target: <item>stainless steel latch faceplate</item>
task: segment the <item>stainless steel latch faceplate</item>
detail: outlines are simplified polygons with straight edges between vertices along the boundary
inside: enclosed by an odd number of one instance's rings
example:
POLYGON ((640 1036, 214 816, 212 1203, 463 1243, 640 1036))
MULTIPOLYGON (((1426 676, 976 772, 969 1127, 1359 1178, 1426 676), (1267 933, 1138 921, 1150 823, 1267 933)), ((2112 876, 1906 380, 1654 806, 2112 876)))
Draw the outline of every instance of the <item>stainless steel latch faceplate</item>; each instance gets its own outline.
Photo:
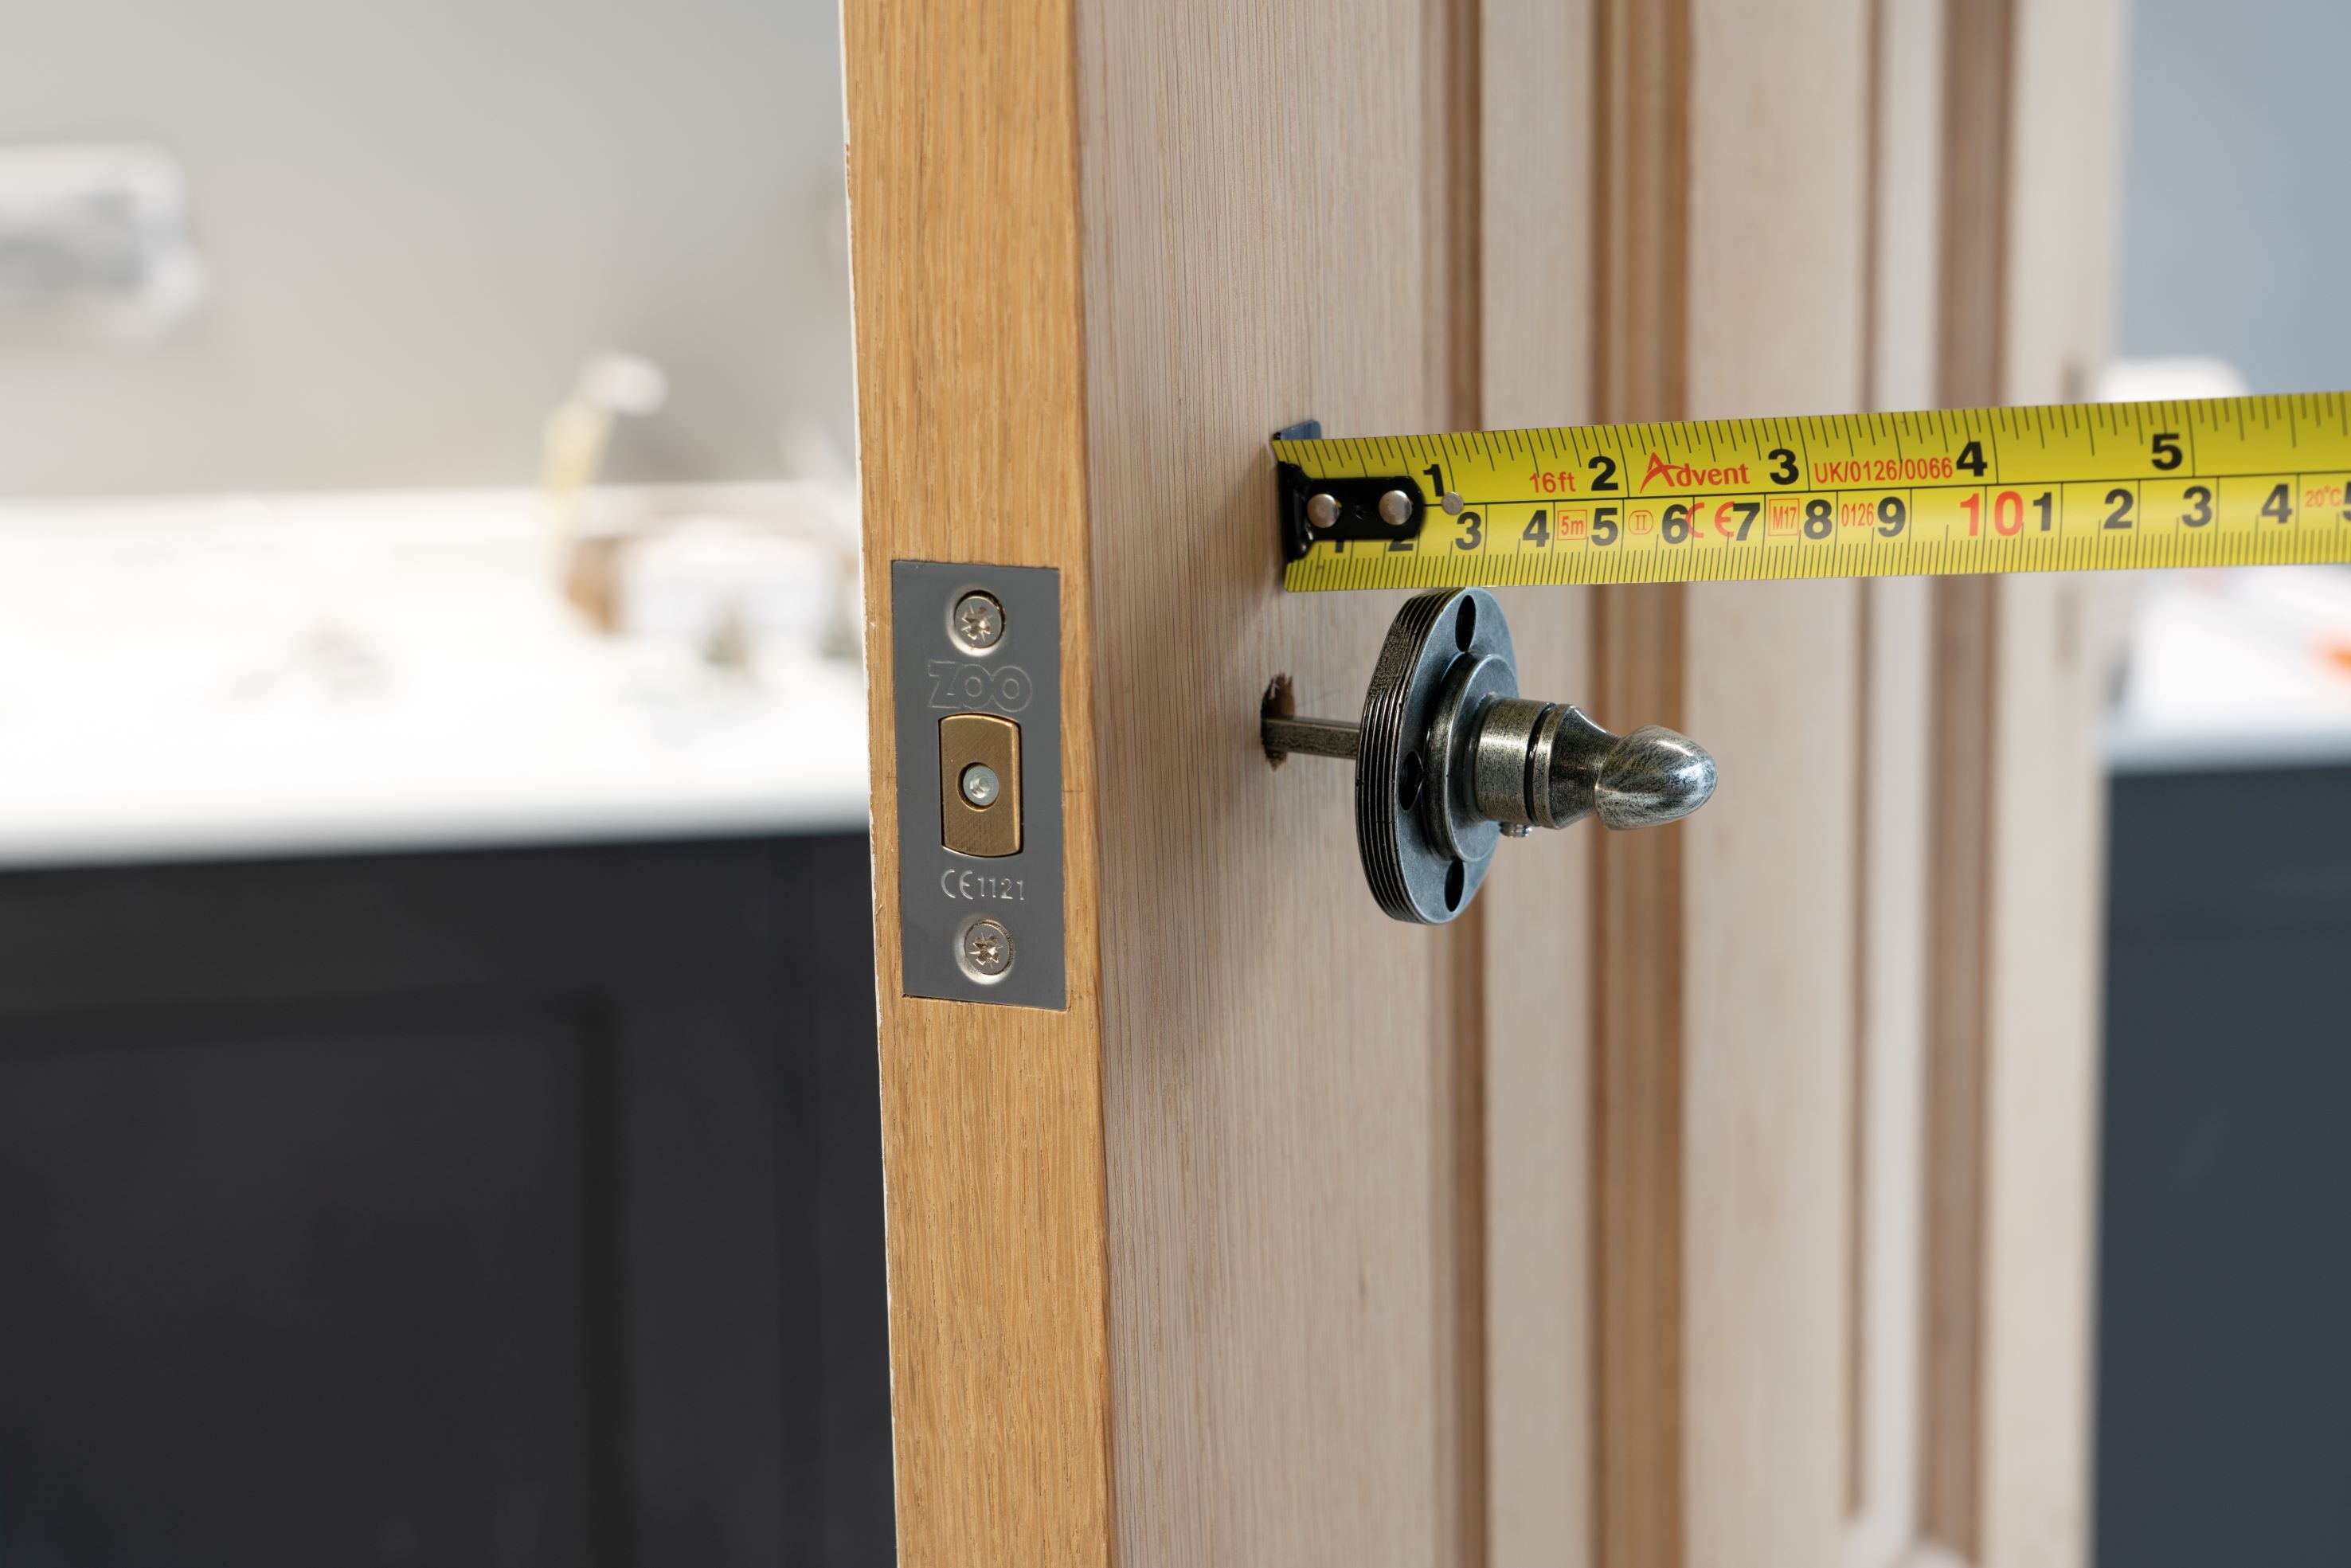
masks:
POLYGON ((906 995, 1059 1009, 1066 1006, 1059 573, 1052 570, 894 560, 892 564, 893 692, 903 977, 906 995))

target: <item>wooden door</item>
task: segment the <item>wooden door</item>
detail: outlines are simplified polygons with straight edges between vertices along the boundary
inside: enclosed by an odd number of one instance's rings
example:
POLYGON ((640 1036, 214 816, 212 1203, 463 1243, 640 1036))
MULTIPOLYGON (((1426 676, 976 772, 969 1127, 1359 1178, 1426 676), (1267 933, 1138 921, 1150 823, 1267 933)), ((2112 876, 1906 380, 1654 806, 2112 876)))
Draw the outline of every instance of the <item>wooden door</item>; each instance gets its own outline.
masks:
POLYGON ((874 760, 883 1071, 900 1546, 908 1563, 1892 1563, 1916 1552, 1987 1565, 2083 1560, 2097 776, 2089 735, 2100 643, 2081 583, 1738 585, 1507 594, 1527 689, 1586 704, 1604 724, 1670 723, 1716 752, 1723 789, 1689 823, 1618 839, 1584 826, 1508 847, 1481 899, 1450 927, 1392 924, 1361 885, 1343 769, 1305 758, 1271 768, 1255 740, 1260 693, 1286 674, 1304 712, 1352 713, 1395 599, 1280 591, 1265 436, 1307 416, 1341 434, 1856 409, 2043 392, 2095 358, 2116 25, 2109 0, 1374 0, 1370 3, 850 0, 846 35, 874 760), (1049 566, 1060 571, 1068 1005, 1031 1010, 907 995, 899 958, 890 565, 896 559, 1049 566))

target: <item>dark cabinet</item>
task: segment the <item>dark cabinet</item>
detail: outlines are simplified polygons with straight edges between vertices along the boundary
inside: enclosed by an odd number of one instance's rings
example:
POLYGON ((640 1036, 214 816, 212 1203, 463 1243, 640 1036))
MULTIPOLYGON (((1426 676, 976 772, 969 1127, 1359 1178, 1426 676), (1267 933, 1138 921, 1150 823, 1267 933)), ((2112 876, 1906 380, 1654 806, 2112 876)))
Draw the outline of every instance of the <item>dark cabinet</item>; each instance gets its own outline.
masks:
POLYGON ((2343 1131, 2351 1097, 2351 768, 2312 767, 2118 776, 2113 789, 2099 1307, 2096 1539, 2100 1562, 2136 1568, 2230 1563, 2345 1563, 2351 1553, 2351 1157, 2343 1131))
POLYGON ((840 836, 14 873, 0 878, 0 1563, 10 1564, 870 1564, 891 1560, 889 1433, 866 841, 840 836))

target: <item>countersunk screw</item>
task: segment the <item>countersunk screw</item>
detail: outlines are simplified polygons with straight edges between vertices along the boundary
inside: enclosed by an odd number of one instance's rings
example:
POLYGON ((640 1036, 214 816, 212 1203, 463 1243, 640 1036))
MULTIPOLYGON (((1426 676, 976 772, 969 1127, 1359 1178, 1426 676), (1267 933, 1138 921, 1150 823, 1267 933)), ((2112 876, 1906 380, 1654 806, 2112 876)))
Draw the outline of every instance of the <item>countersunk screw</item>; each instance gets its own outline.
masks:
POLYGON ((962 596, 954 608, 954 624, 961 641, 967 648, 977 651, 992 647, 1000 641, 1004 631, 1004 612, 1001 605, 993 596, 983 591, 974 591, 962 596))
POLYGON ((1013 954, 1011 937, 1007 928, 994 918, 982 918, 967 926, 962 938, 962 956, 966 967, 977 975, 988 977, 999 976, 1010 968, 1013 954))
POLYGON ((966 768, 961 774, 960 786, 962 795, 974 807, 985 809, 997 800, 1000 788, 1000 781, 996 772, 985 764, 974 763, 966 768))

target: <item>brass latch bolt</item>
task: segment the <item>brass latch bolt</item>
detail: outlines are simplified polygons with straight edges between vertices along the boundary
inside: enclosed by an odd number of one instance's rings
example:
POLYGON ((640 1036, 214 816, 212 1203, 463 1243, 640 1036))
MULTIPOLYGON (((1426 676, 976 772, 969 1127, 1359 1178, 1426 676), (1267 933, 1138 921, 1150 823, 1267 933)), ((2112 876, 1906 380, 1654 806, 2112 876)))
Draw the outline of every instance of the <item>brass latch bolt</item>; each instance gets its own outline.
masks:
POLYGON ((1016 722, 988 715, 960 713, 939 719, 942 844, 953 853, 994 859, 1019 853, 1021 848, 1020 731, 1016 722))

